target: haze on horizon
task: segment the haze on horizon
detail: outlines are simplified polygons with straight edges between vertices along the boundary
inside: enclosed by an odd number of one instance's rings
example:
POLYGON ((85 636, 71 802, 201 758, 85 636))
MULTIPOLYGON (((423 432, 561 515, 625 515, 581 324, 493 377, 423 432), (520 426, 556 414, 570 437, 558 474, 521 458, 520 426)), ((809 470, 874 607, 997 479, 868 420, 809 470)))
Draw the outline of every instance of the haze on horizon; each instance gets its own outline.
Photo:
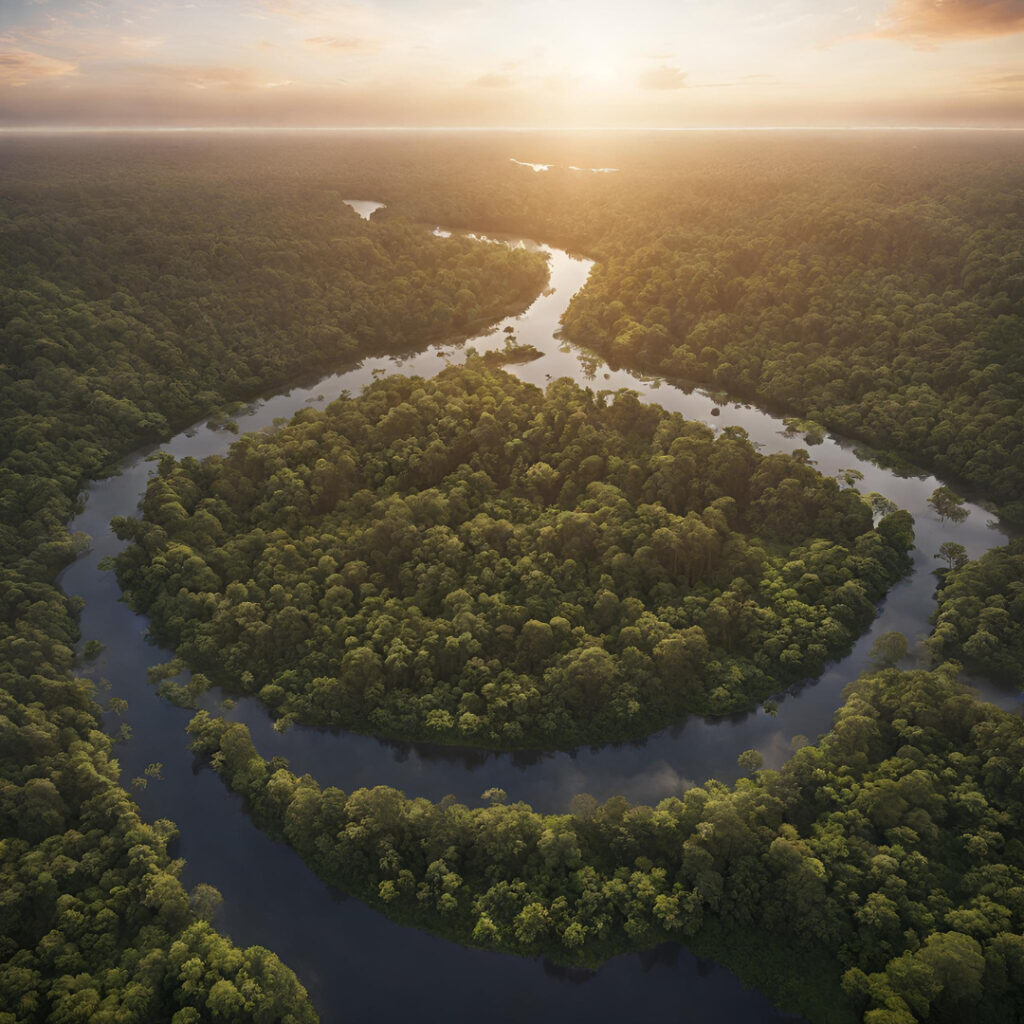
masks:
POLYGON ((8 0, 0 14, 0 127, 406 127, 645 128, 898 125, 1024 128, 1024 0, 876 0, 860 3, 771 0, 637 0, 629 5, 601 0, 523 0, 512 4, 481 0, 196 0, 110 0, 8 0))

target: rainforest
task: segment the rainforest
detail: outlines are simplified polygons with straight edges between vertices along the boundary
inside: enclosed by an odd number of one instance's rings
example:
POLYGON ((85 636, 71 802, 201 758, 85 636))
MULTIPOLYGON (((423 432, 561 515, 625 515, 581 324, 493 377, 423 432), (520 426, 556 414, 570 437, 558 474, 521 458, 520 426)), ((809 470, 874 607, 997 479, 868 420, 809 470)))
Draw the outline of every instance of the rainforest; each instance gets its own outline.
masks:
POLYGON ((0 139, 0 460, 0 1022, 444 1020, 669 1019, 686 1007, 695 1020, 1010 1024, 1024 1017, 1024 551, 1024 144, 1015 133, 478 133, 12 134, 0 139))

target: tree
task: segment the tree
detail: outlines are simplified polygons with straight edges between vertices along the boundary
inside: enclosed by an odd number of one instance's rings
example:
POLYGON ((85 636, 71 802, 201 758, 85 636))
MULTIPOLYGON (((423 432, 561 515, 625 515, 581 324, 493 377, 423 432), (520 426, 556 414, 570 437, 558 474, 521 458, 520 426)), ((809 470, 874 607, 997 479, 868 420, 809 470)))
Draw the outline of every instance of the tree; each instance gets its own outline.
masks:
POLYGON ((963 508, 965 501, 951 489, 945 486, 940 486, 934 490, 928 500, 929 504, 938 515, 942 523, 948 520, 955 523, 963 522, 969 516, 969 510, 963 508))
POLYGON ((907 639, 903 633, 896 631, 891 631, 883 634, 877 638, 871 649, 870 656, 873 662, 879 667, 893 667, 907 655, 909 647, 907 639))
POLYGON ((940 547, 938 553, 935 554, 935 558, 944 560, 950 570, 962 568, 969 560, 966 548, 962 545, 956 542, 944 542, 940 547))
POLYGON ((892 500, 878 492, 870 492, 862 497, 870 506, 876 519, 881 519, 897 511, 899 507, 892 500))

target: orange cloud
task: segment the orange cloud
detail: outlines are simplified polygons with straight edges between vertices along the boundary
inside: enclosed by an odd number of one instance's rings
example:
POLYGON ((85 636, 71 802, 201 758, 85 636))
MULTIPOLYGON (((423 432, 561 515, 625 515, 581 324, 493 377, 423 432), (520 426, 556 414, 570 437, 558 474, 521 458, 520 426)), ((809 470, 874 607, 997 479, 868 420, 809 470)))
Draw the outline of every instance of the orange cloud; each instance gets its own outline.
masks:
POLYGON ((76 64, 20 49, 0 49, 0 84, 12 87, 24 86, 41 78, 50 78, 72 74, 78 69, 76 64))
POLYGON ((667 65, 663 65, 659 67, 643 73, 638 77, 637 82, 641 88, 657 90, 671 90, 683 88, 686 83, 687 74, 678 68, 667 65))
POLYGON ((949 39, 1006 35, 1024 32, 1024 0, 895 0, 879 20, 872 35, 876 37, 916 40, 934 42, 949 39))

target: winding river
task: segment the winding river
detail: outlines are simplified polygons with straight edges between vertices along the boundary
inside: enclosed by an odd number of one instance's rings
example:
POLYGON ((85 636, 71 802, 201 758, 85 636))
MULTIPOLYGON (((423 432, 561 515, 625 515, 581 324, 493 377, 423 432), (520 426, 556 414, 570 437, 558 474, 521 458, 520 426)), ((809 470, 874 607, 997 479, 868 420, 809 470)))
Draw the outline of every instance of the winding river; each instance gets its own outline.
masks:
MULTIPOLYGON (((162 763, 162 775, 136 796, 146 818, 170 818, 182 829, 174 854, 186 858, 184 883, 213 883, 226 897, 215 923, 237 943, 267 945, 297 972, 325 1022, 454 1021, 600 1021, 775 1022, 788 1019, 728 971, 670 944, 644 954, 619 956, 595 971, 569 970, 507 955, 471 950, 414 929, 402 927, 320 882, 287 846, 272 841, 255 827, 215 774, 192 759, 183 730, 192 714, 156 699, 146 682, 146 667, 173 657, 147 641, 147 620, 124 605, 113 573, 98 570, 99 561, 122 547, 108 527, 113 515, 134 515, 152 467, 148 450, 125 460, 120 475, 91 484, 84 510, 69 526, 90 535, 92 544, 60 577, 65 592, 83 597, 82 640, 98 639, 106 648, 87 673, 110 684, 100 695, 124 697, 132 738, 118 747, 123 779, 137 778, 152 761, 162 763)), ((868 667, 870 646, 883 631, 900 630, 913 641, 927 634, 933 605, 935 553, 945 539, 961 542, 974 558, 1009 538, 977 505, 963 524, 941 524, 926 502, 939 481, 925 473, 903 477, 856 456, 852 444, 832 436, 810 451, 823 474, 854 467, 864 474, 860 490, 881 492, 915 515, 917 542, 913 573, 891 590, 868 634, 816 681, 779 696, 775 715, 762 709, 721 719, 692 718, 637 742, 571 751, 505 754, 390 742, 355 734, 296 727, 279 735, 258 701, 240 699, 227 714, 247 724, 262 756, 284 755, 294 770, 347 790, 384 783, 435 800, 450 793, 469 804, 494 785, 542 810, 561 810, 578 791, 651 803, 713 776, 727 781, 737 777, 736 755, 750 747, 761 751, 769 768, 783 763, 799 735, 813 739, 828 729, 845 685, 868 667)), ((630 387, 649 400, 716 427, 741 426, 766 453, 804 447, 802 438, 786 436, 780 419, 743 403, 719 404, 704 392, 608 369, 595 357, 555 338, 561 314, 588 277, 591 263, 520 239, 512 243, 542 249, 550 258, 550 286, 526 311, 467 343, 479 351, 498 347, 509 324, 520 342, 536 346, 545 356, 510 371, 539 386, 564 375, 595 389, 630 387)), ((368 359, 354 369, 259 402, 235 418, 242 432, 258 430, 305 407, 322 407, 343 391, 357 392, 379 371, 432 375, 449 362, 462 361, 465 345, 405 357, 368 359)), ((223 453, 236 438, 225 430, 198 424, 158 447, 179 457, 223 453)), ((1018 695, 979 683, 979 695, 1005 706, 1017 706, 1018 695)), ((357 212, 367 217, 382 204, 367 202, 357 212)))

